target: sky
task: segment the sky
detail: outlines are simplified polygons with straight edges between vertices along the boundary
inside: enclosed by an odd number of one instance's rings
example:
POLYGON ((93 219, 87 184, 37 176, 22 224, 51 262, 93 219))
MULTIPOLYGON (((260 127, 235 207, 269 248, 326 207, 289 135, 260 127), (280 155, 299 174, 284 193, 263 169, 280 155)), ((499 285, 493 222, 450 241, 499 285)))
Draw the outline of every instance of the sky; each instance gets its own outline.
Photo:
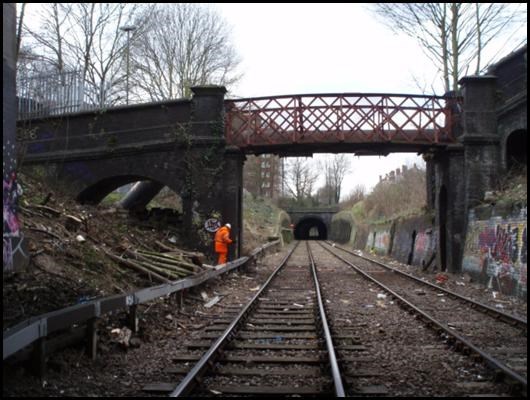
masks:
MULTIPOLYGON (((262 4, 216 3, 209 6, 219 12, 231 29, 232 42, 241 60, 239 71, 243 76, 238 85, 229 88, 229 97, 246 97, 312 93, 342 93, 355 92, 376 93, 443 94, 441 82, 436 76, 436 71, 415 40, 402 34, 395 34, 375 17, 368 4, 299 4, 262 4)), ((379 177, 405 164, 411 166, 415 163, 419 166, 425 165, 422 158, 414 153, 397 153, 386 156, 352 156, 351 172, 346 178, 342 192, 346 195, 357 185, 364 185, 368 191, 378 182, 379 177)), ((491 50, 500 53, 497 59, 515 49, 507 45, 491 50)))
MULTIPOLYGON (((429 67, 420 48, 412 39, 395 35, 387 28, 375 20, 366 5, 354 4, 215 4, 216 8, 232 28, 233 43, 242 60, 240 68, 244 78, 230 91, 234 97, 248 97, 287 94, 364 92, 369 93, 421 93, 412 76, 422 78, 435 75, 434 69, 429 67)), ((368 192, 379 181, 379 177, 404 165, 424 165, 422 158, 413 153, 395 153, 387 156, 352 156, 351 172, 345 178, 342 192, 345 197, 356 185, 363 185, 368 192)), ((320 160, 322 155, 314 156, 320 160)))
MULTIPOLYGON (((287 94, 364 92, 369 93, 399 93, 443 95, 441 82, 436 77, 436 71, 415 40, 404 35, 397 35, 376 19, 367 4, 255 4, 226 3, 213 5, 231 27, 233 44, 241 58, 240 70, 244 75, 238 85, 230 90, 232 97, 249 97, 287 94)), ((384 157, 374 156, 352 157, 352 171, 346 178, 342 192, 345 196, 357 185, 364 185, 368 191, 379 181, 379 177, 404 165, 425 166, 422 158, 414 153, 395 153, 384 157)), ((505 55, 514 49, 507 47, 505 55)))

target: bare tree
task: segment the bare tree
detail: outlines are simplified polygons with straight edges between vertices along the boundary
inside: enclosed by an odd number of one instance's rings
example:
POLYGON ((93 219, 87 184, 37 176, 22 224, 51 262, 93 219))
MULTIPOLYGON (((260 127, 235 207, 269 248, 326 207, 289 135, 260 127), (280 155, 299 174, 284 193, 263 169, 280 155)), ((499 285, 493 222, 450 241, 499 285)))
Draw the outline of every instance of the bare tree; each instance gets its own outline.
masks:
POLYGON ((342 186, 345 176, 351 169, 350 156, 346 154, 335 154, 325 160, 321 165, 322 169, 325 173, 325 192, 328 198, 327 205, 338 204, 340 199, 342 186))
POLYGON ((373 218, 389 218, 393 216, 409 214, 420 211, 426 204, 426 190, 425 192, 426 178, 425 169, 421 167, 419 168, 415 165, 411 168, 404 169, 402 175, 398 177, 394 174, 388 179, 381 180, 365 198, 365 208, 367 215, 373 218))
POLYGON ((17 24, 16 33, 16 51, 15 55, 16 59, 18 59, 18 55, 21 47, 22 35, 22 29, 24 21, 24 18, 26 3, 20 3, 20 12, 17 16, 16 26, 17 24))
POLYGON ((34 49, 34 54, 38 56, 39 60, 49 65, 55 72, 60 73, 64 72, 65 68, 65 37, 68 33, 68 25, 67 21, 70 15, 70 5, 63 3, 49 3, 40 10, 40 25, 38 29, 34 29, 29 27, 24 23, 20 25, 21 36, 23 31, 27 32, 35 44, 34 49))
POLYGON ((300 202, 307 198, 312 197, 314 186, 318 178, 318 172, 313 167, 311 161, 306 158, 296 157, 294 158, 290 158, 287 162, 285 181, 285 185, 289 194, 298 202, 300 202))
POLYGON ((147 29, 149 33, 139 38, 134 47, 134 79, 140 95, 144 92, 153 100, 191 97, 189 88, 195 85, 205 85, 209 84, 230 85, 236 82, 240 77, 235 73, 239 60, 231 44, 226 24, 217 13, 203 5, 173 3, 158 5, 150 17, 147 29))
POLYGON ((374 10, 393 31, 397 33, 401 32, 417 40, 426 54, 441 73, 445 91, 457 90, 459 77, 468 73, 472 63, 476 63, 475 73, 479 73, 482 69, 482 58, 485 48, 491 43, 503 32, 512 26, 519 30, 522 24, 526 24, 526 9, 509 3, 376 3, 374 10))
POLYGON ((346 198, 341 204, 348 207, 351 207, 365 198, 366 194, 366 188, 363 184, 359 184, 354 187, 346 197, 346 198))
POLYGON ((23 29, 28 33, 34 44, 32 51, 40 60, 48 64, 55 73, 61 74, 66 71, 79 70, 86 85, 85 90, 90 103, 100 105, 119 102, 124 90, 125 70, 123 62, 126 48, 126 35, 120 28, 126 25, 135 25, 139 28, 134 31, 132 39, 143 34, 143 22, 136 17, 138 11, 146 7, 138 3, 50 3, 41 5, 40 26, 35 29, 24 25, 23 29))

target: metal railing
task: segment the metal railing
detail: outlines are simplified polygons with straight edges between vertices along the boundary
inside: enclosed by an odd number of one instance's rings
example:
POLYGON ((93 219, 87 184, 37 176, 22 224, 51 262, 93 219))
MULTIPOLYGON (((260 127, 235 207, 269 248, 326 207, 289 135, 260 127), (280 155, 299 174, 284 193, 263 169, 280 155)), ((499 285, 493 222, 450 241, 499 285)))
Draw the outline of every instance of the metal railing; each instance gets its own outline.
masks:
POLYGON ((70 71, 57 74, 38 75, 22 77, 17 79, 17 102, 18 110, 17 119, 21 119, 36 118, 51 115, 55 115, 79 111, 83 107, 85 86, 80 71, 70 71))
POLYGON ((82 71, 74 70, 57 73, 22 76, 17 77, 16 84, 17 108, 18 106, 17 119, 19 120, 66 114, 83 111, 95 110, 115 105, 108 93, 111 87, 107 84, 97 88, 84 79, 82 71))
POLYGON ((451 97, 399 94, 344 93, 342 94, 324 94, 290 95, 230 100, 225 101, 226 117, 225 135, 228 143, 241 147, 301 143, 348 142, 346 143, 387 142, 418 143, 432 144, 451 143, 455 141, 453 126, 455 115, 455 104, 461 99, 451 97))
POLYGON ((3 334, 3 360, 41 338, 45 338, 51 333, 66 329, 75 324, 83 324, 93 318, 97 318, 105 314, 140 304, 195 286, 245 264, 254 259, 267 248, 280 244, 279 239, 273 242, 269 242, 254 250, 249 256, 240 258, 228 263, 224 267, 206 271, 198 275, 169 283, 142 289, 131 293, 106 297, 75 305, 56 311, 33 317, 5 330, 3 334))

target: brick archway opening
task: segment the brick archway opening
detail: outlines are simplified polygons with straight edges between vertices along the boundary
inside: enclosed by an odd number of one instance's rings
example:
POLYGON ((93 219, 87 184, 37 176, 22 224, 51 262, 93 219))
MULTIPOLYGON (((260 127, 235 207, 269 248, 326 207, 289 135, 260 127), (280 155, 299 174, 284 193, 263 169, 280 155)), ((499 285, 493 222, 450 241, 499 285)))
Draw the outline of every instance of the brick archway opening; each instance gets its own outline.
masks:
POLYGON ((328 235, 326 225, 321 219, 313 217, 301 219, 296 225, 294 231, 294 236, 296 240, 327 240, 328 235))

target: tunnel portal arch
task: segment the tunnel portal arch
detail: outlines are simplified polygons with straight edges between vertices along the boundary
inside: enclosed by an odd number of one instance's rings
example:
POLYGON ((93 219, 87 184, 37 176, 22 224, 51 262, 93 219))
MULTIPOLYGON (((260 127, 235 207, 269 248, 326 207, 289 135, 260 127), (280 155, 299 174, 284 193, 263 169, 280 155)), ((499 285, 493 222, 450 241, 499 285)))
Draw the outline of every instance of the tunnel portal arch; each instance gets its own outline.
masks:
POLYGON ((295 226, 294 230, 294 234, 295 240, 327 240, 328 234, 328 230, 325 223, 321 218, 313 216, 309 216, 301 219, 295 226))

